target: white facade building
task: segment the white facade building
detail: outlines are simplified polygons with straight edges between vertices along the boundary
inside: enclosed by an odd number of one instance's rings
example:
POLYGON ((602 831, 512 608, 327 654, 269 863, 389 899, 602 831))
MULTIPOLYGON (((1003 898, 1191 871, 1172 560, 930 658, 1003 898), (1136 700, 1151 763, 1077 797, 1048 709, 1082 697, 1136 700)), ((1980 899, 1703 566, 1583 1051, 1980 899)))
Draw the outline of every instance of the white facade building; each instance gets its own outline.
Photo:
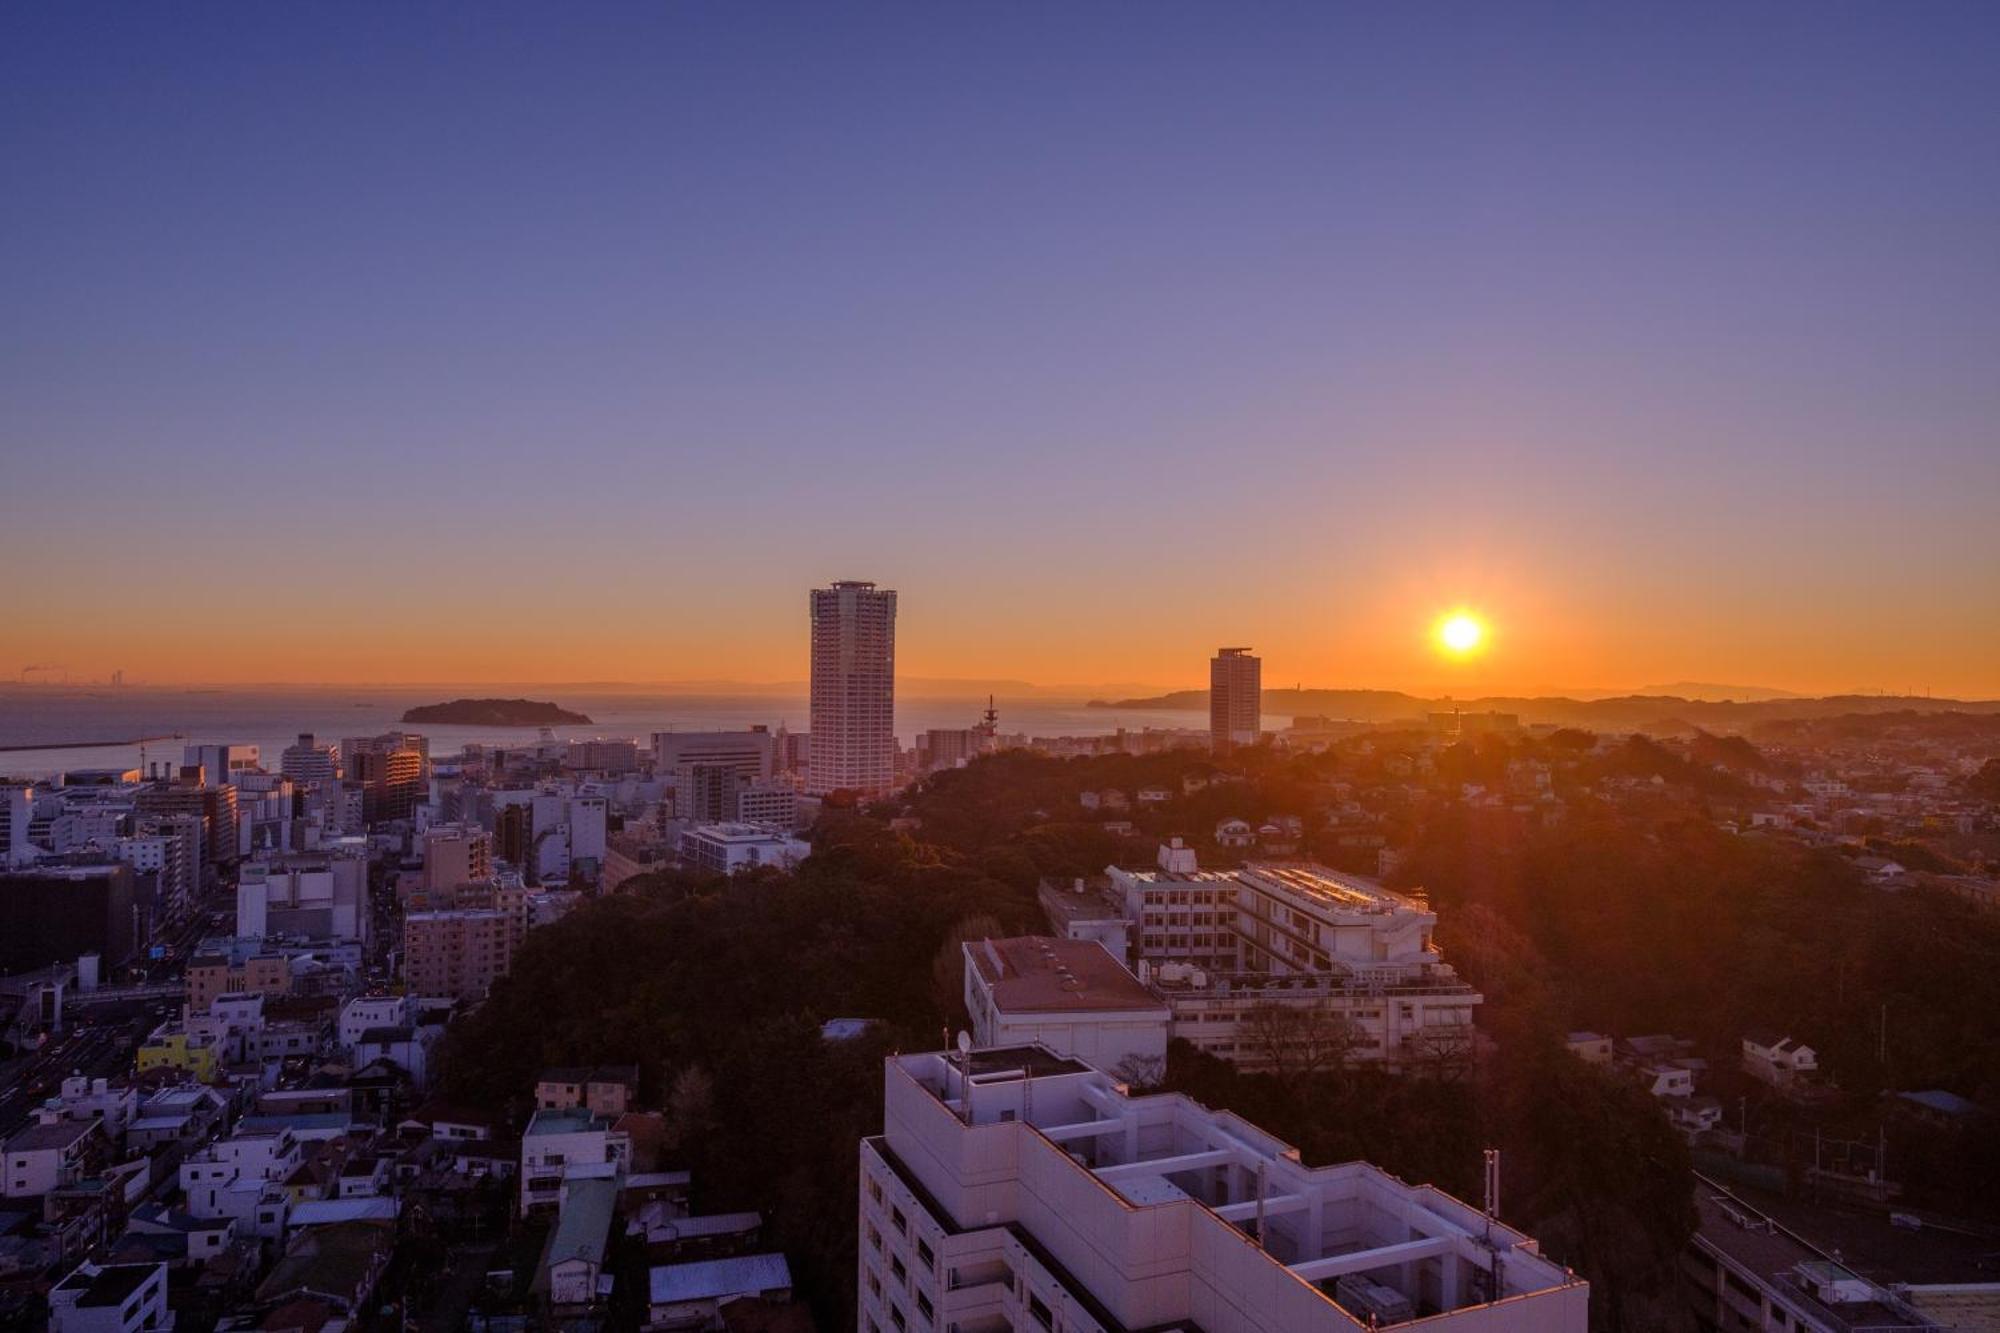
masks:
POLYGON ((700 826, 682 833, 678 852, 683 863, 690 867, 718 874, 730 874, 760 866, 771 866, 788 869, 811 854, 811 845, 779 829, 759 824, 720 824, 700 826))
POLYGON ((631 1155, 630 1135, 612 1128, 613 1121, 583 1108, 537 1110, 522 1137, 520 1212, 524 1216, 539 1208, 559 1206, 565 1181, 572 1178, 614 1177, 623 1170, 631 1155))
POLYGON ((1254 862, 1228 872, 1199 871, 1192 850, 1175 841, 1161 848, 1157 871, 1108 870, 1113 895, 1122 900, 1134 940, 1139 979, 1159 993, 1174 1011, 1173 1033, 1214 1054, 1253 1067, 1273 1063, 1266 1039, 1248 1031, 1270 1006, 1309 1009, 1351 1031, 1353 1059, 1401 1064, 1459 1058, 1470 1052, 1473 1011, 1483 998, 1444 962, 1431 939, 1438 918, 1421 899, 1389 890, 1373 880, 1302 862, 1254 862))
POLYGON ((993 1047, 1040 1044, 1122 1078, 1156 1081, 1164 1068, 1170 1019, 1168 1005, 1144 987, 1098 943, 1046 937, 972 940, 964 943, 964 998, 976 1046, 993 1047))
POLYGON ((367 943, 371 919, 367 899, 367 863, 363 849, 341 849, 323 854, 280 857, 245 865, 239 874, 236 935, 244 939, 288 934, 312 940, 353 940, 367 943))
POLYGON ((814 796, 845 789, 865 796, 888 792, 895 778, 896 739, 894 730, 895 624, 898 594, 863 581, 840 581, 810 593, 811 641, 811 743, 807 789, 814 796))
POLYGON ((168 1304, 168 1267, 166 1263, 104 1264, 86 1261, 56 1284, 48 1293, 48 1327, 51 1333, 148 1333, 174 1328, 176 1319, 168 1304))
POLYGON ((1421 1317, 1427 1327, 1469 1333, 1585 1333, 1588 1319, 1588 1284, 1540 1254, 1535 1240, 1434 1189, 1407 1185, 1363 1162, 1308 1169, 1291 1147, 1231 1113, 1213 1111, 1179 1094, 1127 1097, 1109 1076, 1036 1046, 894 1057, 885 1063, 885 1133, 861 1143, 858 1328, 868 1333, 916 1327, 1094 1333, 1137 1328, 1225 1333, 1342 1333, 1421 1317))

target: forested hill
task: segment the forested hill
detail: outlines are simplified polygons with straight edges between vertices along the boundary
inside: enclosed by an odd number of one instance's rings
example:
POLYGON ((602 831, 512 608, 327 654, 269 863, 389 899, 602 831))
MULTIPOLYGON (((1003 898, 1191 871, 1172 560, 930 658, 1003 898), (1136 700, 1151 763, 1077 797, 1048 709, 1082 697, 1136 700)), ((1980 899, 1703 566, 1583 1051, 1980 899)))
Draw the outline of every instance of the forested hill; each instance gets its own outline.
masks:
MULTIPOLYGON (((2000 714, 2000 700, 1966 701, 1915 696, 1848 695, 1732 701, 1690 699, 1666 695, 1633 695, 1593 700, 1552 697, 1489 696, 1471 699, 1429 699, 1389 690, 1265 689, 1261 698, 1265 715, 1318 716, 1374 723, 1409 721, 1456 708, 1469 713, 1492 711, 1517 714, 1525 724, 1544 723, 1604 731, 1684 732, 1696 727, 1716 732, 1747 732, 1764 723, 1852 715, 1902 712, 2000 714)), ((1206 714, 1208 691, 1185 690, 1152 697, 1090 702, 1092 707, 1144 710, 1180 710, 1206 714)))

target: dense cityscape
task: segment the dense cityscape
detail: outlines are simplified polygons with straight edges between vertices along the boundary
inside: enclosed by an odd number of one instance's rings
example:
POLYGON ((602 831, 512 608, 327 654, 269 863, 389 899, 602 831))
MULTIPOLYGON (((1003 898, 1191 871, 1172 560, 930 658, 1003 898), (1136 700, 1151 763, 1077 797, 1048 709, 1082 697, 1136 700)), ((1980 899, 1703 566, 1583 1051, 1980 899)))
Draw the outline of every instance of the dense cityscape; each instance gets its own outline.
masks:
POLYGON ((895 727, 896 592, 843 580, 810 593, 810 726, 599 736, 574 712, 560 740, 528 700, 460 700, 414 716, 519 719, 524 740, 436 754, 420 730, 259 747, 206 736, 140 768, 76 768, 0 787, 0 981, 8 1006, 1 1270, 11 1323, 59 1329, 620 1328, 1056 1330, 1425 1327, 1582 1330, 1590 1325, 1944 1330, 1995 1284, 1992 974, 1975 960, 2000 934, 2000 709, 1921 700, 1829 699, 1730 735, 1678 723, 1603 734, 1488 710, 1371 723, 1316 715, 1266 727, 1259 656, 1226 646, 1211 661, 1208 725, 1042 738, 1009 732, 999 709, 901 745, 895 727))
POLYGON ((1065 3, 19 0, 0 7, 0 1333, 2000 1333, 2000 3, 1591 5, 1574 0, 1069 0, 1065 3))

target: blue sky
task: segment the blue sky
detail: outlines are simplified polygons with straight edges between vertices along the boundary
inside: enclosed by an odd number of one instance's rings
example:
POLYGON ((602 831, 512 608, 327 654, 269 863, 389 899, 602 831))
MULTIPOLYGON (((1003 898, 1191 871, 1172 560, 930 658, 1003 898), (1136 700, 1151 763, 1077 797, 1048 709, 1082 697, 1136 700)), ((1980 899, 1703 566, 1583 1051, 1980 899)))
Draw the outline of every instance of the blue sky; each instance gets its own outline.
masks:
POLYGON ((1978 5, 1062 5, 92 6, 9 6, 0 42, 0 556, 17 575, 0 604, 0 653, 163 679, 370 679, 393 644, 404 678, 796 678, 807 585, 866 576, 903 589, 902 666, 913 674, 1195 683, 1213 643, 1256 643, 1276 676, 1337 685, 1630 685, 1681 678, 2000 693, 2000 375, 2000 10, 1978 5), (1466 603, 1494 622, 1493 651, 1466 667, 1437 662, 1423 638, 1436 611, 1466 603))

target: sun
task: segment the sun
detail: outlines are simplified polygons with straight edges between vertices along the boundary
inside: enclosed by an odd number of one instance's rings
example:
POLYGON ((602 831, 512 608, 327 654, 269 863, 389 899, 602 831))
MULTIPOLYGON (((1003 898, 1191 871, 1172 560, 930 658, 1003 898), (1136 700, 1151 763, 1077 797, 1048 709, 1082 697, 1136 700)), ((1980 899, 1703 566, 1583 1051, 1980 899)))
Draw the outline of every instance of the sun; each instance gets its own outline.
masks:
POLYGON ((1467 656, 1479 649, 1486 636, 1485 627, 1475 616, 1462 611, 1448 614, 1437 625, 1436 636, 1441 646, 1449 653, 1456 656, 1467 656))

